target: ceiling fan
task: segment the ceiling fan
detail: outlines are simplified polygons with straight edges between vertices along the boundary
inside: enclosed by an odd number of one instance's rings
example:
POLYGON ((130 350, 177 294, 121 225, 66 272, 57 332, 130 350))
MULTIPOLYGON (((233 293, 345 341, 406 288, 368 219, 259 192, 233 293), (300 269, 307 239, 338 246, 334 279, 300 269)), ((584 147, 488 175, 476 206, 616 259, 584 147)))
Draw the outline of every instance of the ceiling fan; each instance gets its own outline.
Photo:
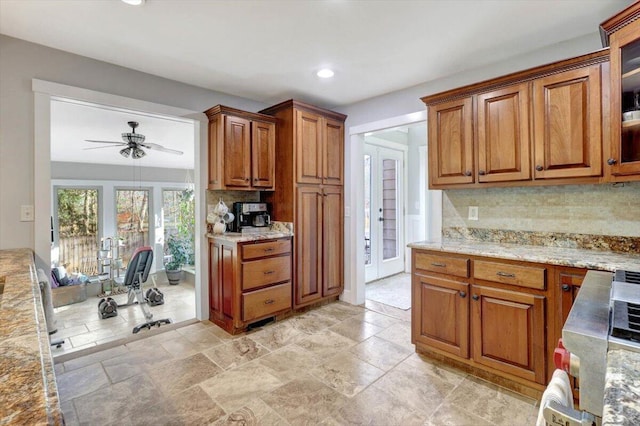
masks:
MULTIPOLYGON (((124 146, 124 148, 120 150, 120 154, 126 158, 130 156, 134 159, 139 159, 145 156, 146 152, 141 148, 146 148, 178 155, 183 155, 182 151, 170 149, 154 143, 145 142, 145 136, 134 131, 139 126, 139 122, 129 121, 128 124, 131 128, 133 132, 123 133, 121 134, 123 142, 92 140, 86 140, 84 141, 93 143, 114 144, 117 146, 124 146)), ((85 150, 98 149, 113 147, 113 145, 91 148, 85 148, 85 150)))

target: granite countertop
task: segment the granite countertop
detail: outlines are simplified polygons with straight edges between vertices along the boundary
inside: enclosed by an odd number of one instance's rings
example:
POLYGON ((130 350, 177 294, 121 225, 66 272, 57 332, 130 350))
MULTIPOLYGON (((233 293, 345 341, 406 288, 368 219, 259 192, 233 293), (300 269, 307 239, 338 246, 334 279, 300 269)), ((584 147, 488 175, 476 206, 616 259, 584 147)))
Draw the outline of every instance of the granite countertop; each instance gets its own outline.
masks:
POLYGON ((640 425, 640 353, 620 349, 618 350, 610 350, 607 355, 607 366, 602 424, 604 426, 615 425, 640 425))
POLYGON ((526 245, 507 243, 495 243, 467 240, 460 240, 446 239, 441 242, 434 242, 424 241, 407 244, 412 248, 447 252, 514 260, 565 266, 613 272, 617 269, 640 271, 640 254, 626 254, 606 251, 572 248, 526 245))
POLYGON ((205 235, 208 238, 235 244, 236 243, 246 242, 289 237, 293 236, 293 223, 274 221, 270 226, 268 231, 264 231, 253 233, 246 233, 226 232, 222 234, 214 234, 210 232, 205 235))
POLYGON ((33 425, 60 425, 64 424, 60 407, 47 329, 32 251, 28 249, 0 250, 0 276, 5 278, 4 292, 0 299, 0 424, 33 425))

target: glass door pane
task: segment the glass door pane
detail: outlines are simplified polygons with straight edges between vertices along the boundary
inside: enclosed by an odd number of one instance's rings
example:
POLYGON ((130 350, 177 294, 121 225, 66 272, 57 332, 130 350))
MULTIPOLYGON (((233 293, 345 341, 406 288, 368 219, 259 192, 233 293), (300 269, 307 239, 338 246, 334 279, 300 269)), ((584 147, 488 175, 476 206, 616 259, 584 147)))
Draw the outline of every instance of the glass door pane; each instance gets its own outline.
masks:
POLYGON ((135 189, 137 190, 116 190, 116 197, 117 235, 119 242, 120 255, 123 261, 123 265, 126 267, 134 251, 140 247, 149 245, 149 190, 135 189))
POLYGON ((398 256, 398 237, 397 216, 398 212, 397 193, 397 161, 394 159, 382 159, 382 185, 383 189, 382 198, 383 208, 382 206, 383 229, 383 260, 391 259, 398 256))
POLYGON ((623 118, 621 140, 621 162, 624 163, 640 161, 640 40, 637 40, 622 47, 621 52, 622 68, 621 66, 622 106, 623 118))
POLYGON ((365 257, 365 265, 371 265, 371 155, 365 153, 364 160, 364 219, 365 257))

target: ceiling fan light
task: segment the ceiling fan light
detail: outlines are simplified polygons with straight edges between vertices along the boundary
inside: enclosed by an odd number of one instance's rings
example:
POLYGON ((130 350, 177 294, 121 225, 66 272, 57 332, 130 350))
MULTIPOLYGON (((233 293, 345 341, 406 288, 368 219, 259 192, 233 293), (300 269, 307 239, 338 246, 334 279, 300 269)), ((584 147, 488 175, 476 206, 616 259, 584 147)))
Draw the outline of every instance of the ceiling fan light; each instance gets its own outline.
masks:
POLYGON ((142 149, 138 148, 134 148, 132 154, 132 158, 135 159, 139 159, 145 156, 146 154, 142 149))
POLYGON ((123 157, 128 158, 130 154, 132 149, 129 147, 128 147, 121 150, 120 149, 120 153, 123 157))

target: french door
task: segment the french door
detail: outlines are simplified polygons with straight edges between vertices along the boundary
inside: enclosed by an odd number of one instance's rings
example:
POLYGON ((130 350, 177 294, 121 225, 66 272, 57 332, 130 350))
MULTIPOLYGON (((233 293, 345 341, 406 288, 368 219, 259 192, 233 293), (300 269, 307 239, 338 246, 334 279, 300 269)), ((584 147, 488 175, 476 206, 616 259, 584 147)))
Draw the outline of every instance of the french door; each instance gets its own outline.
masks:
POLYGON ((368 282, 404 271, 404 252, 404 153, 401 151, 365 143, 364 151, 365 223, 365 281, 368 282))

